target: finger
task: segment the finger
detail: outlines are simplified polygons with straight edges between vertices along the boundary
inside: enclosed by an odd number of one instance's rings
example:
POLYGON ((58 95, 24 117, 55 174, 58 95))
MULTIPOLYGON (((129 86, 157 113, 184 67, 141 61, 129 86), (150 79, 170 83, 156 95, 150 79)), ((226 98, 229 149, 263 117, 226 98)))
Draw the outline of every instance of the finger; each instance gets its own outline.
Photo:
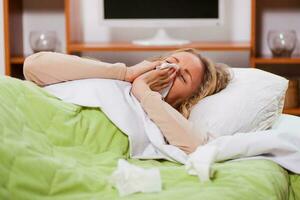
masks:
POLYGON ((160 76, 160 78, 159 79, 164 81, 168 81, 172 79, 176 74, 176 71, 172 70, 170 70, 167 74, 160 76))
POLYGON ((160 88, 160 83, 156 83, 158 82, 155 83, 150 85, 151 90, 155 91, 159 91, 161 87, 160 88))
POLYGON ((151 85, 156 83, 157 82, 161 82, 161 81, 166 79, 168 78, 175 72, 174 69, 166 69, 162 70, 154 70, 148 73, 148 74, 145 78, 147 82, 147 83, 151 85))
POLYGON ((174 78, 172 78, 168 77, 167 79, 160 81, 160 85, 164 85, 165 84, 169 85, 172 84, 174 78))
POLYGON ((151 66, 151 69, 154 69, 162 64, 162 61, 156 61, 152 62, 150 66, 151 66))
POLYGON ((149 83, 153 84, 154 83, 161 79, 161 75, 162 76, 160 71, 158 70, 154 70, 150 72, 148 77, 149 79, 149 83))
POLYGON ((174 68, 168 68, 160 70, 160 74, 159 72, 160 77, 167 77, 171 75, 175 70, 174 68))
POLYGON ((154 82, 153 81, 153 85, 158 86, 162 85, 163 83, 164 85, 165 80, 159 79, 157 80, 154 82))
POLYGON ((153 64, 154 63, 146 60, 144 60, 144 61, 140 63, 140 66, 144 67, 145 71, 146 72, 154 69, 153 64))
POLYGON ((161 61, 156 61, 152 62, 145 60, 140 63, 136 65, 140 68, 142 68, 143 72, 142 70, 143 73, 148 72, 156 68, 156 66, 160 65, 161 63, 161 61))
POLYGON ((167 79, 162 80, 162 83, 171 83, 174 79, 176 76, 176 72, 173 72, 171 75, 166 78, 167 79))
POLYGON ((161 85, 160 85, 156 87, 156 91, 160 91, 169 86, 169 84, 163 84, 161 85))
POLYGON ((161 90, 168 87, 170 84, 168 83, 161 85, 161 89, 159 90, 161 90))
POLYGON ((163 85, 168 85, 172 84, 174 77, 169 77, 163 80, 159 80, 156 84, 160 87, 163 85))
POLYGON ((157 80, 157 81, 150 85, 154 88, 161 88, 161 86, 165 84, 165 82, 161 80, 157 80))
POLYGON ((169 76, 168 71, 169 70, 154 70, 150 73, 152 74, 149 74, 149 79, 152 83, 157 81, 163 79, 167 78, 169 76))
POLYGON ((171 68, 169 72, 169 76, 171 76, 174 72, 176 74, 177 73, 177 69, 175 68, 171 68))

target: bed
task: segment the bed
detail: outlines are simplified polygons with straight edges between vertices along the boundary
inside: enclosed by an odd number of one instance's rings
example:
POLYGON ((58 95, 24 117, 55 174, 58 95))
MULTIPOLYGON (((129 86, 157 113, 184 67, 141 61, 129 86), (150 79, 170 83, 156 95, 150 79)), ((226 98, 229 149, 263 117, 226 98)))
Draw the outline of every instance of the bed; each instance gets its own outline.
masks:
POLYGON ((232 162, 215 163, 213 167, 216 173, 212 181, 200 183, 198 177, 188 175, 182 165, 163 160, 143 160, 129 159, 129 147, 128 138, 102 113, 100 109, 83 107, 63 102, 32 83, 2 76, 0 80, 0 193, 0 199, 28 199, 32 200, 37 199, 119 199, 118 191, 109 184, 108 179, 111 174, 116 168, 118 159, 123 158, 128 159, 130 163, 147 168, 152 167, 158 167, 161 173, 163 188, 162 192, 156 193, 139 193, 127 196, 121 199, 224 199, 279 199, 300 199, 300 176, 287 171, 271 161, 263 160, 248 160, 232 162))

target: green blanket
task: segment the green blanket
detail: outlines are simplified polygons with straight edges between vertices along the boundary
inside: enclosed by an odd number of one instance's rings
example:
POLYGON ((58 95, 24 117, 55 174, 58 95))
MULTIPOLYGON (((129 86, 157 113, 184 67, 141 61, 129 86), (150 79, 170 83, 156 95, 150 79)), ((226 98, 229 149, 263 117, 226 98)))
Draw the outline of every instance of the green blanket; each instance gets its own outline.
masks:
MULTIPOLYGON (((127 138, 99 109, 82 107, 60 101, 32 83, 2 76, 0 80, 0 200, 39 200, 46 199, 65 200, 116 199, 120 198, 116 189, 109 185, 107 179, 115 169, 119 158, 128 158, 129 147, 127 138)), ((300 199, 300 179, 298 175, 291 174, 273 162, 264 160, 257 160, 219 163, 214 165, 215 177, 211 182, 200 183, 197 176, 189 176, 182 165, 161 160, 139 160, 129 159, 130 162, 143 167, 158 167, 161 173, 163 186, 163 191, 159 193, 137 193, 121 199, 198 199, 221 199, 225 200, 240 199, 300 199)))

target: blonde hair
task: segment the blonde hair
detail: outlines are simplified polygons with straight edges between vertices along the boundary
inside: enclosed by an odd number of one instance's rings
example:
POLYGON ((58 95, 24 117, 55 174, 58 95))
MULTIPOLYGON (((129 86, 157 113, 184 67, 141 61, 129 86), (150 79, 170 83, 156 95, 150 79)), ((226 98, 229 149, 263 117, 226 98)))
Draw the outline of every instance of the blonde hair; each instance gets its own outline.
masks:
POLYGON ((157 57, 153 57, 146 60, 152 61, 163 60, 169 56, 175 53, 182 52, 186 52, 191 53, 199 58, 202 63, 204 67, 204 72, 203 81, 192 95, 183 101, 177 109, 185 118, 189 117, 192 107, 196 104, 202 99, 206 97, 214 94, 220 91, 226 87, 230 81, 232 77, 228 65, 221 63, 215 63, 210 59, 206 57, 201 56, 201 55, 196 49, 190 48, 184 48, 173 51, 169 52, 165 55, 157 57))

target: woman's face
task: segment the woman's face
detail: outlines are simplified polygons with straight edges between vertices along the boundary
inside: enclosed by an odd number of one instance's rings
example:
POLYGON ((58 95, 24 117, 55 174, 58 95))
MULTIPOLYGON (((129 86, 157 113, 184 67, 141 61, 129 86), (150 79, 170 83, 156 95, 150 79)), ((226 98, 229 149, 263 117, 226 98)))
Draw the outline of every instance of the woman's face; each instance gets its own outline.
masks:
POLYGON ((182 101, 189 97, 195 92, 202 81, 203 80, 204 68, 203 64, 197 56, 191 53, 185 52, 179 52, 173 54, 165 59, 164 61, 171 63, 175 63, 179 66, 179 70, 177 72, 177 76, 176 76, 172 87, 169 93, 165 99, 169 104, 176 108, 179 106, 182 101))

